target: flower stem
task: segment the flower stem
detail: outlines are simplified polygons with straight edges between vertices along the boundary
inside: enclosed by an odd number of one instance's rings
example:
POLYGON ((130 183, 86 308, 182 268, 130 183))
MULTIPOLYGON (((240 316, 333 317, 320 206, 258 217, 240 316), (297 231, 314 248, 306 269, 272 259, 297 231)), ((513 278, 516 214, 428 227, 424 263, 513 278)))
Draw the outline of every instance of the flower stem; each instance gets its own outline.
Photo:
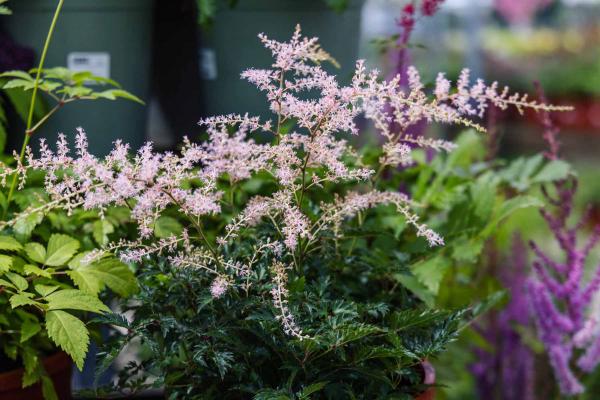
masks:
MULTIPOLYGON (((27 146, 31 137, 34 132, 35 131, 31 129, 33 124, 33 117, 37 95, 41 73, 44 66, 47 53, 56 25, 64 0, 59 0, 47 35, 45 41, 43 49, 38 66, 36 71, 36 75, 27 118, 26 125, 25 135, 19 157, 19 163, 23 162, 27 146)), ((7 198, 7 206, 3 213, 5 217, 15 190, 17 182, 17 173, 13 177, 7 198)), ((39 123, 35 128, 39 127, 39 123)))

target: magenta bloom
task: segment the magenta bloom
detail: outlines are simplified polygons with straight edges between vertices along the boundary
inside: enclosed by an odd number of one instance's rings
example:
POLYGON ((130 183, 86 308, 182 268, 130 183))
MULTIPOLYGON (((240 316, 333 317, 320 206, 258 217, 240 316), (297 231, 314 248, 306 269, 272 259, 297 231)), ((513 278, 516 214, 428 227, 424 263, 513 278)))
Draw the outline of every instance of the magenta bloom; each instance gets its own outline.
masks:
MULTIPOLYGON (((528 283, 527 289, 531 310, 535 320, 539 338, 543 342, 562 394, 573 395, 584 392, 584 388, 575 375, 571 366, 574 359, 578 368, 585 372, 591 372, 600 362, 600 326, 597 318, 593 314, 589 315, 589 307, 592 299, 600 287, 600 268, 597 268, 592 278, 588 283, 584 283, 584 271, 587 258, 600 239, 600 226, 596 227, 591 235, 582 246, 578 244, 578 235, 586 225, 588 215, 584 216, 578 224, 572 226, 567 222, 572 212, 577 183, 575 178, 558 181, 554 186, 554 198, 544 189, 544 194, 549 203, 555 207, 554 213, 545 210, 541 212, 563 255, 562 260, 557 261, 544 252, 533 242, 529 243, 538 259, 532 264, 536 275, 528 283), (584 353, 578 357, 575 353, 576 349, 581 349, 584 353)), ((541 117, 545 129, 544 138, 549 146, 549 151, 545 154, 548 159, 554 160, 558 159, 559 143, 556 138, 557 132, 548 114, 544 112, 541 117)), ((543 101, 543 92, 538 88, 543 101)))

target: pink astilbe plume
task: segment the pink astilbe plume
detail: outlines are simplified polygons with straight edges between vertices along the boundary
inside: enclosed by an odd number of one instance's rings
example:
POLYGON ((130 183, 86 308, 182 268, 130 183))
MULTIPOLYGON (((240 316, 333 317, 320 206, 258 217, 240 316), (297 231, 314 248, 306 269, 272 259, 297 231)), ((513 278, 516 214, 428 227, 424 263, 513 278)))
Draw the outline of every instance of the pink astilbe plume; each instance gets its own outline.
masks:
MULTIPOLYGON (((271 69, 247 69, 241 76, 265 93, 274 116, 273 121, 262 121, 257 117, 233 114, 204 119, 199 123, 207 129, 208 140, 198 144, 185 139, 179 154, 154 152, 150 143, 132 155, 127 145, 117 141, 112 152, 103 159, 89 153, 85 133, 79 128, 73 153, 62 136, 54 152, 43 143, 40 158, 28 153, 28 167, 46 171, 46 189, 52 200, 40 208, 27 210, 2 226, 10 226, 33 212, 46 212, 54 208, 70 210, 80 207, 102 211, 113 205, 127 205, 139 229, 139 239, 133 242, 120 242, 107 247, 133 262, 155 254, 169 255, 174 266, 201 269, 212 279, 209 291, 215 299, 224 296, 228 290, 247 289, 247 276, 256 260, 230 259, 226 249, 244 238, 244 232, 259 224, 268 224, 274 231, 268 246, 257 246, 256 253, 271 256, 274 305, 287 334, 300 338, 305 337, 289 312, 285 288, 287 268, 293 262, 296 270, 302 270, 301 254, 324 238, 323 232, 341 229, 342 221, 351 218, 359 211, 382 204, 392 204, 422 238, 432 246, 443 245, 443 238, 419 220, 415 205, 406 195, 374 190, 377 177, 343 135, 358 135, 355 119, 361 114, 373 122, 384 142, 380 168, 411 163, 410 145, 441 151, 452 151, 454 143, 405 134, 405 129, 417 121, 457 124, 483 130, 472 118, 480 118, 490 104, 500 108, 513 106, 518 109, 559 110, 564 108, 541 104, 518 94, 509 95, 507 88, 499 91, 497 82, 487 86, 481 79, 471 85, 468 70, 463 71, 455 89, 441 73, 432 94, 426 92, 415 67, 407 69, 409 87, 401 87, 399 75, 388 81, 382 80, 377 71, 367 71, 363 61, 358 61, 351 85, 343 86, 320 66, 324 62, 335 62, 319 45, 317 39, 303 37, 298 26, 289 42, 277 42, 262 34, 258 37, 274 57, 271 69), (226 183, 231 191, 240 187, 238 183, 258 175, 269 176, 276 188, 268 195, 250 197, 239 209, 224 194, 226 183), (153 235, 155 225, 165 210, 179 210, 189 223, 182 235, 158 240, 153 235), (341 193, 331 204, 314 204, 310 194, 331 182, 354 184, 352 191, 341 193), (205 235, 203 225, 206 220, 218 218, 225 208, 236 211, 214 242, 205 235), (254 135, 271 136, 271 143, 259 144, 253 140, 254 135), (294 124, 290 132, 281 128, 290 122, 294 124)), ((19 171, 5 169, 0 173, 5 176, 19 171)))

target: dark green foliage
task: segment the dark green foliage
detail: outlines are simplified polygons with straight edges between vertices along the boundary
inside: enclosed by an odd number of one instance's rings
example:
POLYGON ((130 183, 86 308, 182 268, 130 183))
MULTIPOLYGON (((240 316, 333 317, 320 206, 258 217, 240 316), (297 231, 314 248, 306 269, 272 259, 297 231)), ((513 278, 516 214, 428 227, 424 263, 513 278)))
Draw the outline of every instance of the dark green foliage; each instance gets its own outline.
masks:
MULTIPOLYGON (((277 398, 385 398, 407 396, 422 390, 420 361, 439 352, 455 335, 461 313, 428 310, 422 306, 415 308, 416 300, 400 286, 395 288, 383 273, 364 270, 359 276, 351 273, 353 267, 361 269, 357 261, 345 260, 347 264, 325 277, 324 272, 336 259, 320 260, 310 284, 298 280, 290 284, 291 301, 298 322, 311 338, 302 340, 291 339, 284 334, 273 313, 265 311, 265 304, 269 304, 268 290, 257 281, 248 297, 242 293, 214 300, 207 289, 209 284, 201 274, 189 269, 174 270, 163 262, 146 264, 140 279, 142 291, 135 301, 136 318, 131 325, 113 316, 117 321, 104 318, 103 322, 116 323, 128 329, 129 335, 118 337, 102 358, 110 361, 124 344, 137 337, 141 338, 148 353, 144 361, 134 369, 121 370, 121 383, 135 390, 138 382, 128 379, 138 367, 147 374, 157 376, 156 386, 165 384, 170 398, 277 398)), ((256 275, 264 273, 267 266, 262 265, 256 275)))
MULTIPOLYGON (((407 190, 419 205, 422 220, 445 236, 446 246, 432 249, 410 229, 392 206, 379 206, 343 223, 342 236, 335 238, 332 232, 322 232, 320 242, 310 249, 288 274, 289 307, 295 321, 307 337, 301 340, 286 335, 277 318, 280 314, 273 305, 271 271, 272 255, 265 252, 251 270, 248 289, 232 290, 221 298, 213 299, 209 290, 212 280, 202 270, 173 268, 166 259, 152 259, 139 268, 140 293, 126 303, 123 310, 135 311, 132 323, 116 315, 102 317, 102 322, 125 328, 126 334, 116 334, 100 358, 100 370, 107 368, 125 345, 140 339, 142 344, 141 361, 131 363, 120 372, 117 388, 136 391, 150 386, 164 387, 168 398, 231 399, 410 399, 424 390, 421 361, 436 357, 475 318, 503 300, 505 294, 491 277, 475 286, 477 264, 485 242, 501 222, 515 210, 540 204, 534 196, 507 196, 507 187, 516 181, 529 182, 547 168, 540 163, 520 174, 512 163, 507 167, 479 162, 486 153, 479 136, 468 132, 458 139, 459 148, 449 155, 441 155, 428 162, 423 159, 412 167, 387 174, 377 185, 382 190, 407 190), (146 384, 147 376, 157 380, 146 384)), ((224 258, 245 260, 255 253, 255 245, 279 235, 268 220, 246 230, 235 242, 225 247, 224 258)), ((244 182, 223 212, 236 215, 236 205, 245 203, 249 196, 270 193, 274 187, 266 174, 244 182)), ((305 198, 304 209, 316 215, 321 201, 331 202, 335 193, 344 193, 346 187, 328 182, 323 189, 313 191, 305 198)), ((160 230, 182 229, 175 213, 162 223, 160 230)), ((223 225, 206 219, 207 236, 212 239, 223 225)), ((225 180, 223 189, 229 199, 229 185, 225 180)), ((373 154, 372 159, 377 163, 380 154, 373 154)))

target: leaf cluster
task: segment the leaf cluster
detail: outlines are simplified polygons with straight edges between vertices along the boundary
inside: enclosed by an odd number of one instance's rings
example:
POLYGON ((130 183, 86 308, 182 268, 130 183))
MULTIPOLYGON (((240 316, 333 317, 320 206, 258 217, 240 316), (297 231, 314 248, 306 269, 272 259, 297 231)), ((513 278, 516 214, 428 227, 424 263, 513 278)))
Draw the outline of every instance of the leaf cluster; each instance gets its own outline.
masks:
MULTIPOLYGON (((110 311, 100 297, 106 287, 119 296, 128 296, 138 290, 134 274, 130 267, 113 257, 106 257, 91 263, 82 262, 85 256, 90 250, 106 245, 110 235, 128 236, 126 224, 129 219, 129 210, 114 208, 107 211, 104 219, 96 212, 76 210, 70 215, 60 210, 49 212, 41 210, 21 220, 9 230, 5 229, 0 236, 0 343, 2 364, 9 368, 22 366, 25 372, 22 383, 25 387, 41 381, 46 399, 56 398, 52 383, 48 377, 41 361, 44 357, 61 349, 71 356, 78 368, 82 368, 90 340, 95 334, 93 327, 88 325, 89 316, 110 311)), ((0 191, 0 209, 8 218, 14 213, 44 204, 46 195, 40 186, 43 176, 32 175, 28 181, 27 187, 15 193, 14 201, 9 205, 4 193, 0 191)))

